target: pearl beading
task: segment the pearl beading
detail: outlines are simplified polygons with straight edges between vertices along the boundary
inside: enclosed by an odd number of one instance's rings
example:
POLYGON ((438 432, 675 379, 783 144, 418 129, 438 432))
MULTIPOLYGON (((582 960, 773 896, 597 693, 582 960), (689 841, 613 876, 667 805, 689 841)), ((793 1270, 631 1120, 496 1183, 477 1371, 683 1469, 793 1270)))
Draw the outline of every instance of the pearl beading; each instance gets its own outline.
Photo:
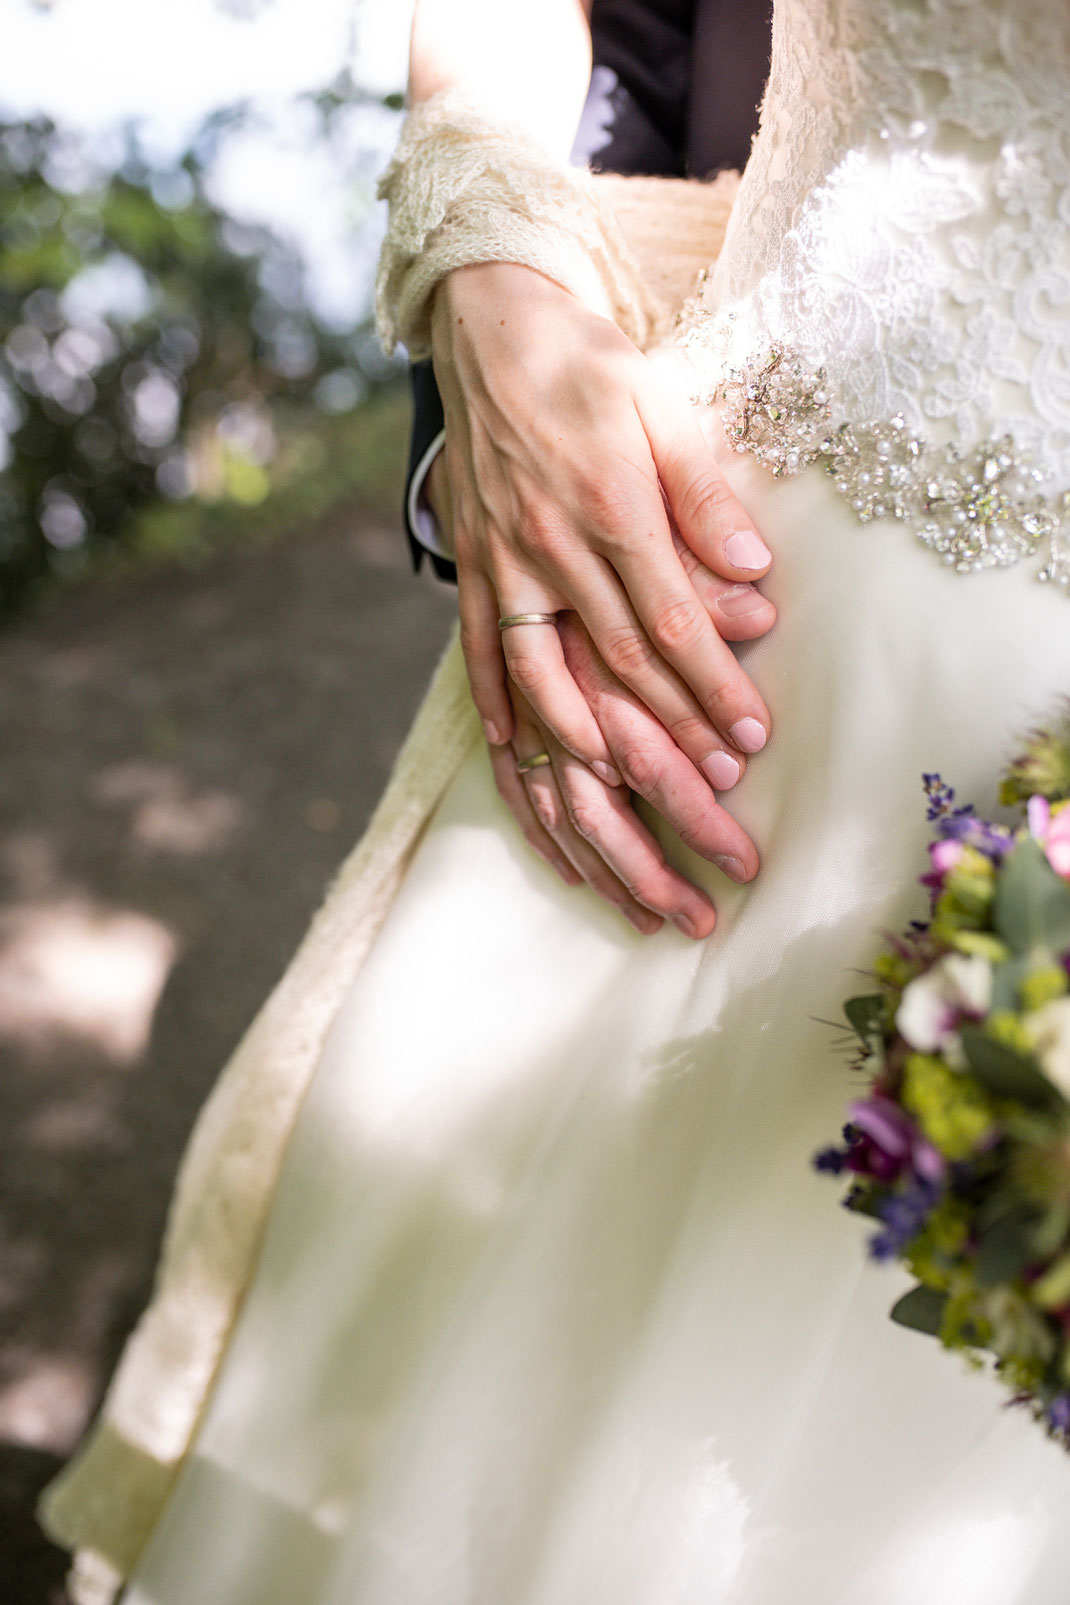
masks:
POLYGON ((724 404, 722 419, 726 439, 735 452, 750 454, 776 477, 789 477, 820 464, 862 524, 887 518, 902 522, 947 566, 962 574, 1009 567, 1043 552, 1045 558, 1036 578, 1070 590, 1070 492, 1047 492, 1041 488, 1050 476, 1035 465, 1010 436, 992 437, 969 450, 933 443, 911 431, 900 413, 880 424, 837 423, 824 369, 812 370, 785 347, 775 346, 742 369, 731 369, 726 379, 695 402, 724 404))

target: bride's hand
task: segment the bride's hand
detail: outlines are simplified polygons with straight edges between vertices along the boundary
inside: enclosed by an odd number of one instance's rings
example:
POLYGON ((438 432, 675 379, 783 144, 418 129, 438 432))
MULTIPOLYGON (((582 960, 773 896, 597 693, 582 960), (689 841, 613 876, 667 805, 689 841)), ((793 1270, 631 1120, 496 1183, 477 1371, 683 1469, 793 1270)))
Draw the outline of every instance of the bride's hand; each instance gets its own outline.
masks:
MULTIPOLYGON (((497 786, 530 845, 572 886, 583 879, 645 934, 652 934, 666 917, 688 936, 702 939, 714 928, 715 912, 708 895, 667 864, 659 844, 635 812, 627 791, 607 785, 558 743, 518 691, 513 691, 515 730, 511 746, 489 748, 497 786), (552 763, 520 771, 517 761, 548 753, 552 763)), ((558 623, 564 660, 607 737, 613 755, 632 789, 641 794, 694 851, 715 862, 733 881, 746 882, 758 871, 757 851, 738 823, 711 798, 707 784, 649 711, 606 669, 580 620, 566 613, 558 623)), ((698 579, 701 591, 716 586, 708 577, 698 579)))
MULTIPOLYGON (((446 413, 445 473, 450 486, 462 637, 473 695, 490 742, 501 745, 514 730, 506 674, 560 745, 612 783, 617 778, 606 740, 566 663, 557 630, 545 624, 498 630, 499 615, 575 610, 607 667, 650 711, 711 785, 724 790, 743 772, 745 754, 760 751, 770 730, 768 710, 699 598, 671 534, 671 513, 689 550, 715 575, 736 584, 760 578, 771 557, 713 460, 691 407, 616 328, 538 272, 512 264, 487 264, 455 270, 436 291, 432 328, 434 365, 446 413)), ((767 603, 765 621, 753 634, 769 627, 775 612, 767 603)))

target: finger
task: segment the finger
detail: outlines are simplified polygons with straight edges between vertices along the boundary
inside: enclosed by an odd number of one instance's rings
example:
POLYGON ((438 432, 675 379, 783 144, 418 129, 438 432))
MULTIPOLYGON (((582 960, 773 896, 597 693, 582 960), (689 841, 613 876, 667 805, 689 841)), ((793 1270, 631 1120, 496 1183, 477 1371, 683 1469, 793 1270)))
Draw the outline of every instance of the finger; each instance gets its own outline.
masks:
MULTIPOLYGON (((562 745, 590 767, 607 785, 618 786, 622 783, 600 728, 567 669, 555 623, 523 623, 500 631, 506 669, 513 685, 528 703, 537 718, 562 745)), ((525 594, 503 587, 498 593, 502 617, 557 611, 556 599, 533 597, 530 584, 525 594)))
MULTIPOLYGON (((655 652, 678 673, 716 728, 742 752, 759 752, 768 738, 771 720, 763 699, 714 625, 696 593, 673 546, 665 527, 666 539, 623 543, 612 560, 638 621, 655 652)), ((617 625, 619 650, 626 657, 635 651, 634 627, 621 620, 617 625)), ((619 673, 609 656, 606 661, 619 673)))
POLYGON ((636 404, 668 503, 683 539, 714 574, 736 581, 754 581, 769 571, 772 555, 739 499, 731 490, 702 431, 695 408, 687 398, 686 386, 663 363, 650 366, 651 382, 636 393, 636 404))
POLYGON ((711 933, 717 920, 714 908, 706 894, 668 864, 660 844, 639 818, 625 793, 601 786, 594 775, 562 749, 555 750, 550 737, 556 777, 573 829, 594 848, 635 902, 672 921, 688 938, 703 939, 711 933))
POLYGON ((499 793, 514 817, 528 845, 555 870, 568 886, 577 886, 583 882, 580 875, 537 819, 521 777, 516 768, 516 758, 511 746, 503 747, 492 746, 489 750, 493 773, 499 793))
MULTIPOLYGON (((745 767, 744 751, 761 749, 766 727, 758 720, 735 734, 721 735, 690 689, 653 646, 619 580, 605 561, 598 570, 587 564, 569 577, 579 614, 601 656, 617 681, 629 686, 716 790, 725 790, 737 782, 745 767)), ((720 644, 723 660, 718 659, 721 686, 751 684, 726 645, 720 644)), ((759 708, 764 706, 751 687, 759 708)))
MULTIPOLYGON (((634 898, 592 843, 576 829, 562 795, 553 765, 545 765, 526 772, 522 778, 537 820, 593 891, 621 913, 641 934, 652 935, 660 928, 661 918, 634 898)), ((538 728, 529 710, 517 697, 515 711, 517 730, 514 747, 523 756, 537 751, 553 753, 557 762, 567 757, 587 778, 591 787, 603 795, 624 797, 624 793, 609 788, 557 743, 549 732, 538 728)))
POLYGON ((753 841, 710 792, 709 786, 647 708, 610 674, 579 620, 570 617, 562 627, 562 641, 569 667, 599 720, 626 781, 664 818, 688 846, 740 883, 752 879, 759 867, 759 856, 753 841))
POLYGON ((767 633, 776 621, 777 615, 775 605, 752 584, 721 579, 710 571, 674 530, 673 535, 674 547, 702 605, 710 616, 716 629, 724 640, 737 642, 755 639, 767 633))
POLYGON ((488 742, 495 747, 509 742, 513 732, 513 712, 507 689, 506 669, 498 623, 498 607, 494 590, 482 572, 470 564, 458 563, 458 601, 461 645, 473 698, 488 742))

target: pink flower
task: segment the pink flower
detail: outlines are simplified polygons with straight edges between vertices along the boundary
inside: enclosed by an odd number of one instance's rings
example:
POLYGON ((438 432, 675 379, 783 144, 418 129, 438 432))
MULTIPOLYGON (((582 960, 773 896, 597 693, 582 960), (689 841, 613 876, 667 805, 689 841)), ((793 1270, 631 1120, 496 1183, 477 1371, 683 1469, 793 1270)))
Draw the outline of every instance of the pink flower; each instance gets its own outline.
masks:
POLYGON ((1070 808, 1064 808, 1051 818, 1044 842, 1044 850, 1053 870, 1064 880, 1070 880, 1070 808))
POLYGON ((1053 813, 1048 800, 1040 795, 1034 795, 1028 800, 1027 807, 1028 828, 1032 837, 1041 844, 1052 868, 1063 880, 1070 880, 1070 806, 1053 813))
POLYGON ((929 852, 933 870, 941 875, 945 875, 955 867, 962 857, 965 849, 961 841, 945 839, 930 843, 929 852))

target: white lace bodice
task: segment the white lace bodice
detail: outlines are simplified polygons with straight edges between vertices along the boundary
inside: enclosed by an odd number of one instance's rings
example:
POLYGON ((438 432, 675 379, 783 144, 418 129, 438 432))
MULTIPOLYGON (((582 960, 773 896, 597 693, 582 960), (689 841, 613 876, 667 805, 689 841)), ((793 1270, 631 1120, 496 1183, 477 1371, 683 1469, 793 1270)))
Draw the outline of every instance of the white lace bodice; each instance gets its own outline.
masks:
POLYGON ((775 343, 790 348, 808 368, 823 368, 835 411, 854 424, 877 424, 897 415, 929 441, 967 449, 1005 432, 1064 488, 1070 485, 1070 3, 1066 0, 777 0, 771 75, 758 136, 718 268, 683 318, 682 339, 700 354, 706 373, 742 368, 775 343))

